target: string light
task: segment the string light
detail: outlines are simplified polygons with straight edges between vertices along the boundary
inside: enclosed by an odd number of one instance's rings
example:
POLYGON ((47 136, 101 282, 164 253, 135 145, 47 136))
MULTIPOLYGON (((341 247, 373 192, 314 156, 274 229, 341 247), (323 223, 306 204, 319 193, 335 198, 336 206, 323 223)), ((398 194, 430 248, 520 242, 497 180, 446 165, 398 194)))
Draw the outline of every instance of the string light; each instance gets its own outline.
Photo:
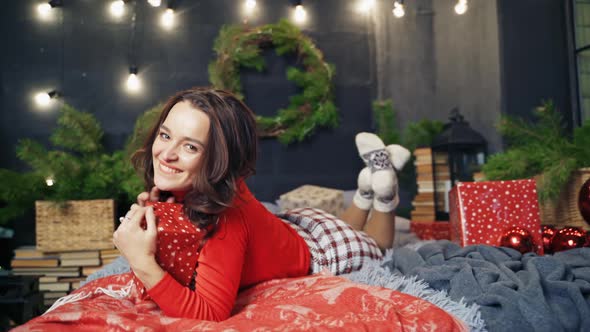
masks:
POLYGON ((39 4, 37 7, 38 12, 41 17, 47 17, 51 11, 52 8, 51 7, 49 3, 41 3, 43 4, 39 4))
POLYGON ((374 0, 360 0, 359 4, 358 5, 358 11, 362 13, 369 13, 375 6, 376 1, 374 0))
POLYGON ((138 92, 141 88, 141 83, 137 75, 138 71, 137 67, 133 66, 129 68, 129 73, 130 73, 127 79, 126 84, 128 91, 133 93, 138 92))
POLYGON ((53 186, 55 183, 54 179, 50 177, 49 177, 45 179, 46 185, 49 186, 53 186))
POLYGON ((148 2, 151 6, 155 7, 159 7, 161 4, 161 0, 148 0, 148 2))
POLYGON ((257 4, 256 0, 246 0, 244 3, 244 8, 246 12, 247 13, 249 14, 253 12, 257 5, 257 4))
POLYGON ((125 2, 122 0, 116 0, 112 2, 111 1, 110 10, 111 15, 118 18, 122 16, 125 12, 125 2))
POLYGON ((307 19, 307 13, 305 9, 302 4, 301 0, 295 2, 294 16, 293 17, 295 22, 299 24, 304 24, 307 19))
POLYGON ((60 0, 53 0, 46 2, 42 3, 37 6, 37 10, 38 14, 41 19, 46 20, 50 19, 52 15, 52 9, 56 7, 61 7, 62 5, 62 1, 60 0))
POLYGON ((58 97, 58 93, 54 90, 53 90, 49 92, 43 92, 37 93, 34 97, 34 99, 37 105, 41 107, 45 107, 49 106, 53 98, 57 98, 58 97))
POLYGON ((167 8, 165 12, 162 14, 161 21, 161 25, 166 29, 171 29, 174 25, 175 18, 174 11, 172 8, 167 8))
POLYGON ((455 12, 459 15, 463 15, 467 10, 468 9, 467 0, 458 0, 458 1, 454 8, 455 12))
POLYGON ((395 17, 400 18, 404 16, 405 15, 405 11, 403 3, 403 0, 399 0, 394 2, 394 8, 392 12, 395 17))

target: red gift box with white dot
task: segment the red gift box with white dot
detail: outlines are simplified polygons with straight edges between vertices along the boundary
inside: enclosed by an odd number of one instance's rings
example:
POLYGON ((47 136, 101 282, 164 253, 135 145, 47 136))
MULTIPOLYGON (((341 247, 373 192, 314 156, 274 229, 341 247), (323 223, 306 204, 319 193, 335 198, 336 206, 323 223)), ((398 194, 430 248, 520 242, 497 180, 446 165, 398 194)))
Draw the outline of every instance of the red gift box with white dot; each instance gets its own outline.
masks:
POLYGON ((195 226, 183 212, 183 205, 179 203, 173 203, 157 202, 147 204, 153 206, 154 212, 157 219, 157 245, 156 260, 161 267, 172 275, 177 281, 188 287, 197 264, 199 253, 198 251, 201 240, 205 234, 201 229, 195 226))
POLYGON ((531 179, 523 180, 470 182, 458 182, 449 193, 449 208, 451 240, 463 246, 479 244, 498 246, 502 235, 508 230, 515 226, 526 229, 531 235, 537 254, 543 254, 543 246, 538 202, 537 199, 536 182, 531 179))
MULTIPOLYGON (((157 225, 156 261, 159 265, 181 284, 185 286, 190 286, 198 260, 200 243, 205 234, 199 227, 195 226, 183 212, 183 205, 179 203, 155 202, 147 202, 146 205, 153 207, 157 225)), ((134 275, 134 281, 136 286, 139 290, 142 299, 149 298, 141 281, 134 275)))

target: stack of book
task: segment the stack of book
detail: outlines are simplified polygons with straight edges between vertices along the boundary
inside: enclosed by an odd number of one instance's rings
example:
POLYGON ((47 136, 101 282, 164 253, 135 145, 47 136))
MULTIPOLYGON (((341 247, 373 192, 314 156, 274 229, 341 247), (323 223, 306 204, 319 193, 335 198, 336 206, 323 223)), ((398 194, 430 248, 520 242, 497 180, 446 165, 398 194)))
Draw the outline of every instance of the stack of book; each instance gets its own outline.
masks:
POLYGON ((434 175, 433 188, 435 192, 436 198, 436 210, 439 211, 449 212, 449 193, 451 189, 451 179, 448 158, 448 154, 443 152, 438 152, 433 154, 434 162, 434 175))
POLYGON ((414 152, 414 163, 416 170, 418 193, 412 203, 414 208, 411 214, 411 219, 415 221, 432 221, 436 220, 436 211, 449 211, 448 206, 448 193, 451 188, 451 180, 448 162, 448 156, 444 153, 432 153, 431 149, 427 147, 416 148, 414 152), (435 194, 436 196, 436 210, 435 207, 435 194))
POLYGON ((414 157, 414 164, 416 169, 417 193, 412 203, 414 209, 411 212, 411 221, 433 221, 437 218, 435 216, 434 187, 432 155, 430 148, 416 148, 413 153, 414 157))
POLYGON ((105 265, 111 263, 120 256, 120 253, 118 249, 114 248, 112 249, 101 249, 100 252, 101 261, 103 265, 105 265))
POLYGON ((99 269, 119 256, 117 249, 102 249, 68 252, 52 252, 50 253, 38 251, 35 246, 23 246, 14 250, 14 257, 11 262, 13 275, 42 275, 39 279, 39 289, 43 294, 43 301, 46 306, 50 306, 59 298, 78 288, 81 281, 85 280, 88 275, 99 269), (101 256, 104 251, 105 255, 105 261, 102 260, 101 256))

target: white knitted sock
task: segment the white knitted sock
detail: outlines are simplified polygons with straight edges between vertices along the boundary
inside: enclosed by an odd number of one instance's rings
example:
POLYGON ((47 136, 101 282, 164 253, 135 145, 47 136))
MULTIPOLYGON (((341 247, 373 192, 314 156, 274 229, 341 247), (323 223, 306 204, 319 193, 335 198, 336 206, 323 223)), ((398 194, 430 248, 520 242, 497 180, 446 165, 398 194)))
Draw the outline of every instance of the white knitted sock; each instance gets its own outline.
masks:
POLYGON ((361 170, 358 176, 357 182, 358 188, 353 198, 353 203, 359 208, 363 210, 369 210, 373 204, 373 200, 374 194, 372 188, 372 183, 371 179, 372 175, 370 168, 366 167, 361 170))
POLYGON ((400 171, 409 159, 411 155, 410 151, 400 145, 392 144, 384 148, 388 152, 392 167, 391 172, 374 172, 372 179, 372 187, 375 193, 375 198, 373 204, 374 209, 378 211, 387 213, 393 211, 399 204, 399 192, 397 176, 395 170, 400 171))
POLYGON ((376 134, 363 132, 356 135, 356 143, 360 156, 365 162, 372 173, 371 180, 371 187, 375 195, 373 202, 373 206, 377 211, 386 212, 390 212, 396 207, 399 200, 396 200, 397 194, 397 180, 393 166, 389 153, 381 139, 376 134))

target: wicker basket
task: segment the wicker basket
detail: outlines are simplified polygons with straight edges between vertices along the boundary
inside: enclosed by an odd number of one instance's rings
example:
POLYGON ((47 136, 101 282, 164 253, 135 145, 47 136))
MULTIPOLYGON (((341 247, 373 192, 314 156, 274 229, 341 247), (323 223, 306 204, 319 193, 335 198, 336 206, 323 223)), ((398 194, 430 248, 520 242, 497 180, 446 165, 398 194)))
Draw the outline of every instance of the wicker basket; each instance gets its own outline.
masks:
POLYGON ((107 198, 107 200, 92 200, 68 201, 63 205, 49 201, 36 201, 36 244, 38 250, 47 252, 100 249, 113 248, 112 237, 114 231, 115 201, 107 198))
POLYGON ((542 224, 553 225, 558 227, 571 226, 581 227, 586 230, 590 230, 590 226, 585 221, 579 211, 578 204, 578 198, 580 189, 582 185, 590 176, 590 168, 582 168, 575 171, 561 194, 558 200, 540 203, 540 212, 542 224))

